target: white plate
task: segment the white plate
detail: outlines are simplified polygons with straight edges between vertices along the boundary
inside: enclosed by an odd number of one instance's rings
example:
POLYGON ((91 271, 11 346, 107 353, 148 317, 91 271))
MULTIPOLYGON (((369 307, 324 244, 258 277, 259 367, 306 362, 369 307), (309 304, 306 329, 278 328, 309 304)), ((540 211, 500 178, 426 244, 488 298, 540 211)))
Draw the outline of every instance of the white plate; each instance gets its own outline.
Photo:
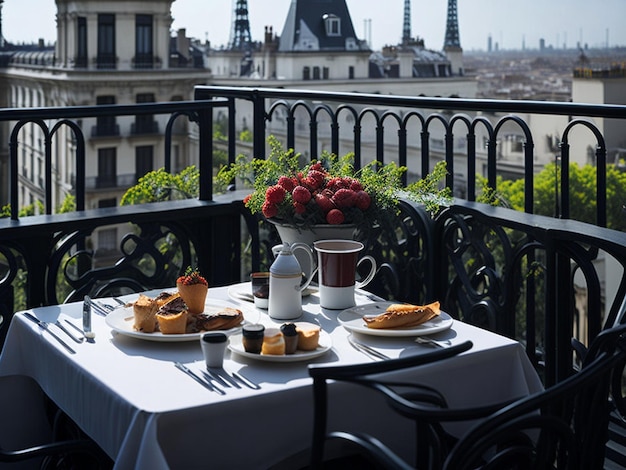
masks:
POLYGON ((429 335, 449 329, 452 326, 453 320, 447 313, 441 311, 439 316, 420 325, 415 327, 387 329, 378 329, 368 328, 363 320, 363 316, 375 316, 384 312, 388 306, 395 302, 377 302, 349 308, 343 311, 338 315, 338 321, 343 327, 350 331, 376 336, 390 336, 401 337, 429 335))
MULTIPOLYGON (((228 288, 228 294, 232 299, 242 301, 247 301, 253 303, 254 301, 251 290, 251 286, 250 282, 241 283, 232 285, 228 288)), ((318 291, 317 287, 309 286, 302 293, 302 297, 307 297, 313 293, 318 291)))
MULTIPOLYGON (((123 335, 151 341, 170 342, 197 341, 204 331, 194 333, 180 334, 164 334, 160 332, 148 333, 133 330, 134 316, 132 307, 124 307, 113 310, 105 319, 106 324, 114 331, 123 335)), ((216 313, 226 307, 236 308, 242 310, 239 306, 227 301, 223 301, 216 299, 208 299, 205 304, 205 308, 204 312, 209 314, 216 313)), ((216 330, 230 335, 240 330, 241 326, 226 330, 216 330)))
POLYGON ((304 361, 321 356, 331 349, 332 345, 332 342, 329 334, 323 331, 320 332, 319 344, 317 349, 312 351, 305 351, 297 350, 294 354, 286 355, 269 355, 250 353, 245 351, 242 342, 242 334, 237 334, 230 336, 229 346, 228 346, 231 351, 245 357, 257 360, 271 362, 293 362, 304 361))

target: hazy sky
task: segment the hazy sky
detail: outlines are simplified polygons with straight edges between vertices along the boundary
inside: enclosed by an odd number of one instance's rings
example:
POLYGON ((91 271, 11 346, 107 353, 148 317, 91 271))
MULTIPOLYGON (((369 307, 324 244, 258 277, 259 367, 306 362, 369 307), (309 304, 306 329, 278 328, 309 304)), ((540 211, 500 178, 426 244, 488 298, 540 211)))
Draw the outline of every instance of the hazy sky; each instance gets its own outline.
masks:
MULTIPOLYGON (((598 47, 620 45, 626 46, 626 0, 525 0, 521 1, 483 0, 457 0, 461 46, 466 50, 486 48, 488 36, 503 49, 520 49, 523 43, 529 48, 537 48, 541 37, 553 47, 576 47, 577 43, 587 44, 591 47, 598 47)), ((229 41, 232 17, 232 0, 175 0, 172 7, 173 29, 186 28, 188 36, 210 40, 215 47, 229 41)), ((4 38, 13 43, 31 42, 43 37, 47 43, 56 41, 55 19, 56 7, 54 0, 4 0, 2 15, 2 31, 4 38)), ((402 34, 404 0, 346 0, 359 38, 369 39, 376 50, 386 44, 398 44, 402 34)), ((424 38, 427 48, 439 50, 443 47, 446 21, 447 0, 412 0, 412 35, 424 38)), ((280 35, 291 0, 247 0, 253 40, 262 40, 264 27, 270 24, 280 35)))

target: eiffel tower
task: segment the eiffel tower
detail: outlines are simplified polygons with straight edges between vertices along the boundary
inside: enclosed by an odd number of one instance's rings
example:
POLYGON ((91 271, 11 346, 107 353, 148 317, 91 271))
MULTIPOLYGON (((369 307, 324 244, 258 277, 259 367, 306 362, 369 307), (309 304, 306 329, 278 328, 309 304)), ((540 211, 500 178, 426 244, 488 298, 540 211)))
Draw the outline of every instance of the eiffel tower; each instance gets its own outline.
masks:
POLYGON ((457 4, 457 0, 448 0, 447 18, 444 45, 444 51, 461 51, 459 30, 458 25, 457 4))
POLYGON ((405 0, 404 3, 403 31, 402 40, 402 45, 407 45, 412 41, 411 32, 411 0, 405 0))
POLYGON ((249 49, 251 42, 250 25, 248 15, 248 11, 247 0, 234 0, 234 17, 228 49, 235 50, 241 50, 245 51, 249 49))

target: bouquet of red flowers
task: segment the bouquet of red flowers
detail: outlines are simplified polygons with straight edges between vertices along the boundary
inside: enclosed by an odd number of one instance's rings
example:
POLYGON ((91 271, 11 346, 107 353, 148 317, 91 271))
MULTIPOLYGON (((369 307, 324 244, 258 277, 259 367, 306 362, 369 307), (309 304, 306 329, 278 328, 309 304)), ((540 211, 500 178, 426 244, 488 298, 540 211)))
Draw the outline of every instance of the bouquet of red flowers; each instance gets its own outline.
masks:
POLYGON ((217 175, 217 182, 227 185, 237 177, 252 184, 254 191, 243 200, 252 213, 261 213, 267 218, 280 223, 304 227, 316 224, 371 224, 395 209, 400 195, 426 204, 431 213, 449 200, 449 190, 437 189, 439 182, 446 174, 444 161, 438 164, 430 175, 405 187, 402 183, 402 175, 408 170, 393 163, 381 165, 377 162, 372 162, 356 171, 352 154, 340 157, 324 152, 319 159, 302 165, 299 155, 292 150, 284 151, 279 141, 270 135, 269 142, 271 152, 267 159, 248 159, 240 154, 234 164, 223 167, 217 175))

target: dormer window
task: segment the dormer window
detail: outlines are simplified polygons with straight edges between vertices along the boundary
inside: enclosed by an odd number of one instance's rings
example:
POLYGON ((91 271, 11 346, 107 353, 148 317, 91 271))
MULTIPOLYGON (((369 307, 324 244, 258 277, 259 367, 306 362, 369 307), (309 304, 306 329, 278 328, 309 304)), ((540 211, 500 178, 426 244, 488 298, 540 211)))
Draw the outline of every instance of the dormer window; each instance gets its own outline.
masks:
POLYGON ((339 17, 333 14, 325 14, 323 17, 326 33, 327 36, 332 37, 341 36, 341 21, 339 17))

